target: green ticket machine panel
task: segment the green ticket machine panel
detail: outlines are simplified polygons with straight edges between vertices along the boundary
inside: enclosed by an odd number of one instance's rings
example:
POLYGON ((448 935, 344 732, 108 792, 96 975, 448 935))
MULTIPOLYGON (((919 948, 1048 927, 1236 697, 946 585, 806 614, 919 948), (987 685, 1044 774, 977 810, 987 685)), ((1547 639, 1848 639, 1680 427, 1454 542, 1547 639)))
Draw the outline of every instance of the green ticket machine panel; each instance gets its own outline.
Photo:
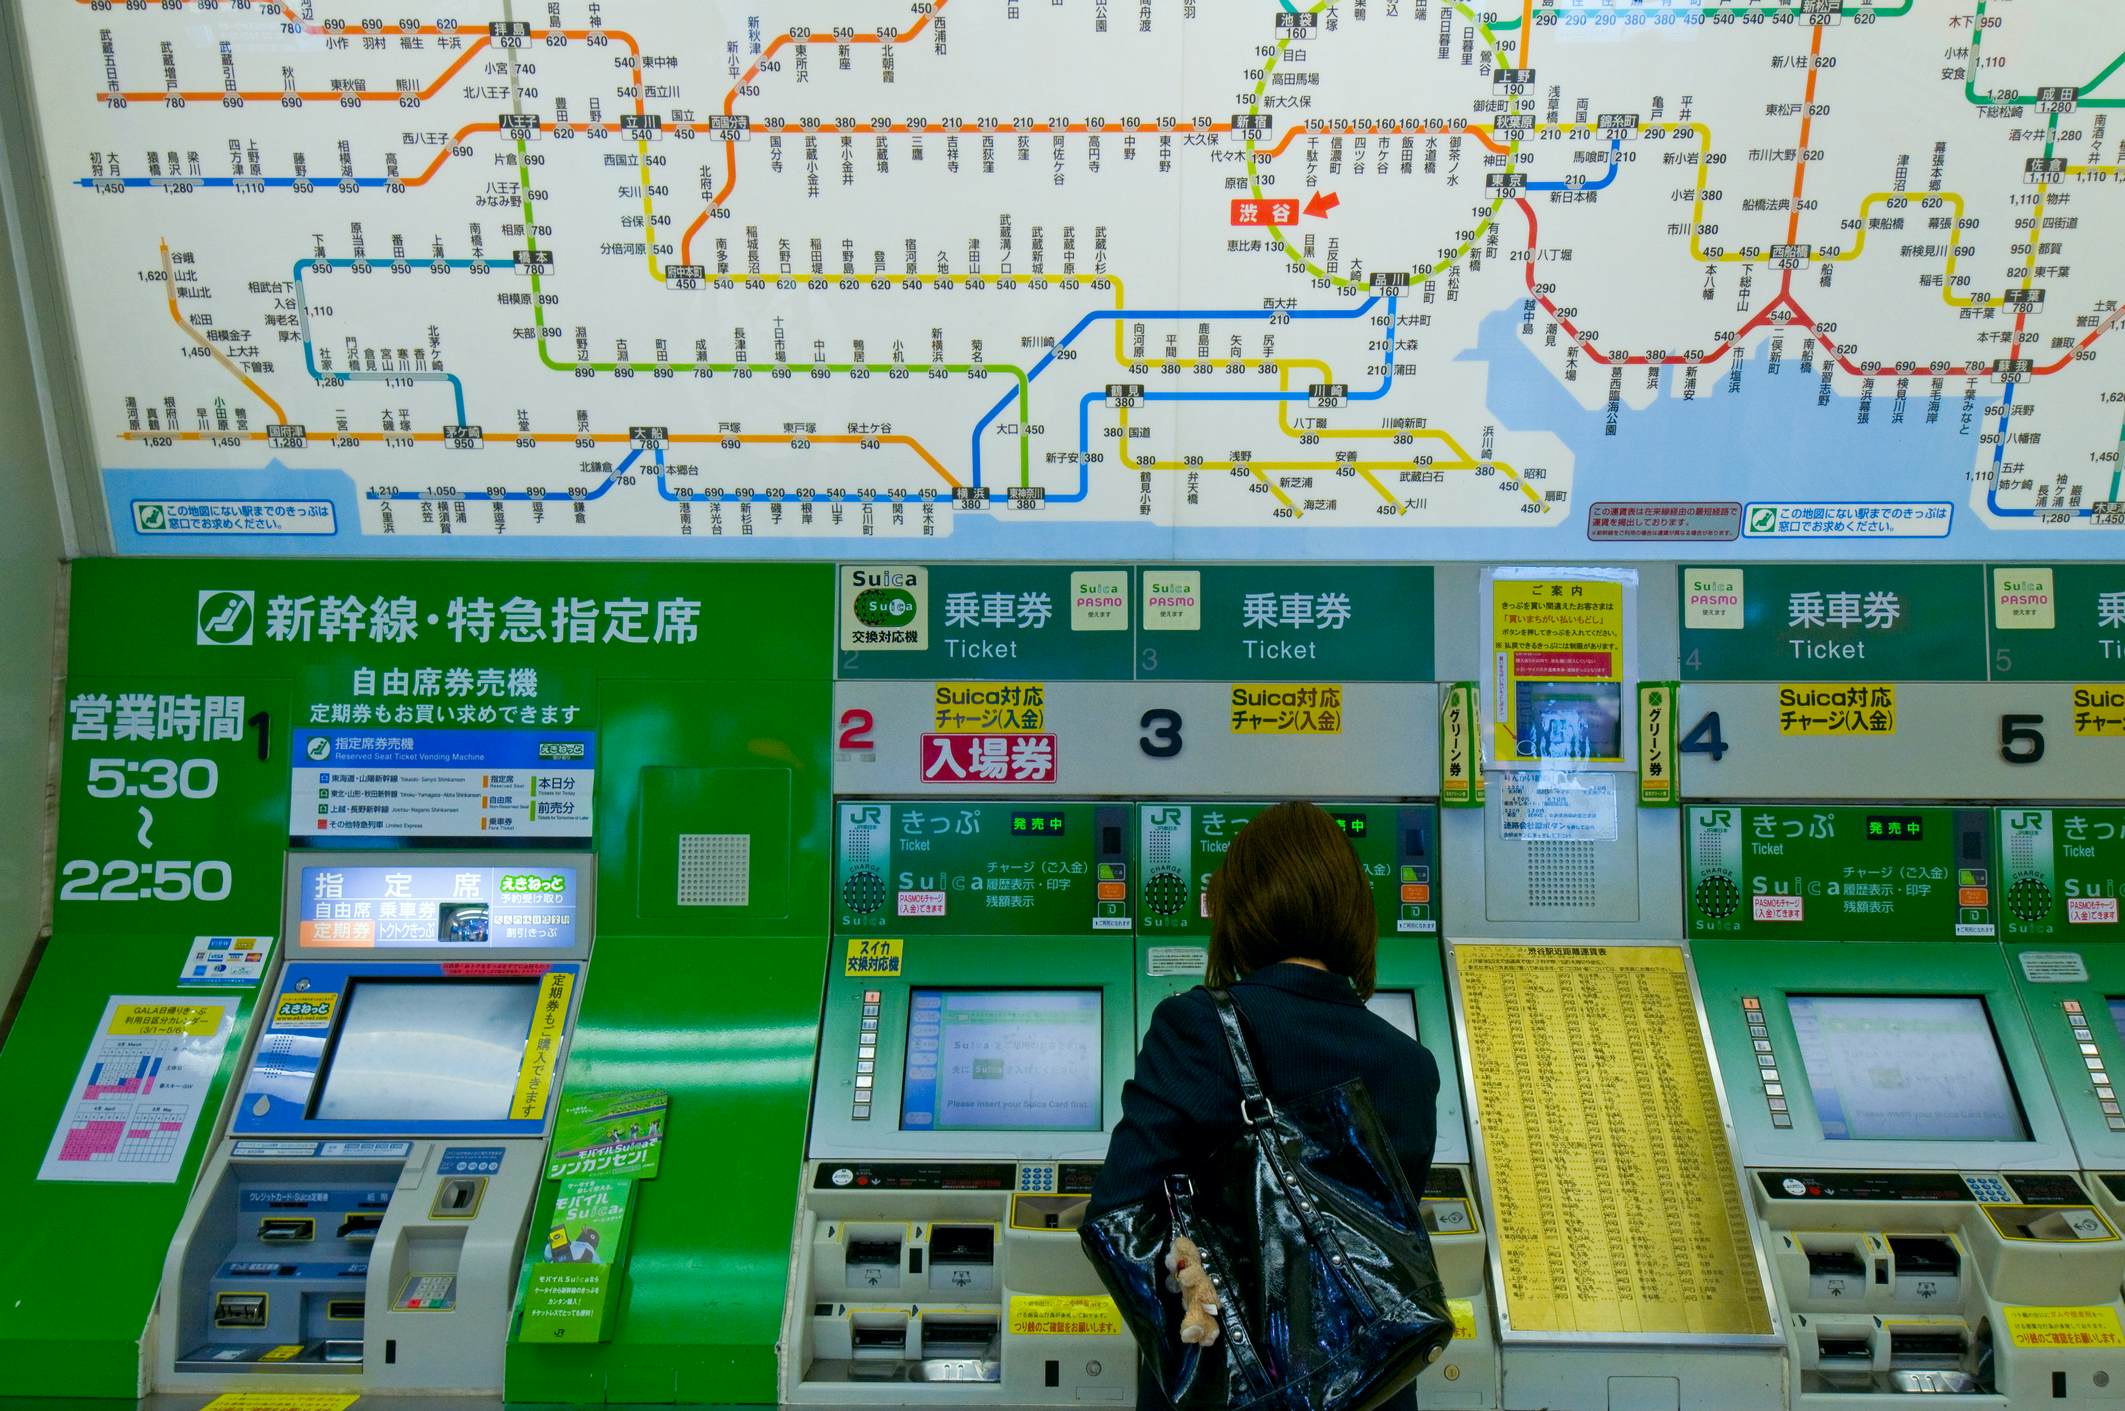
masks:
POLYGON ((1988 810, 1935 807, 1783 806, 1739 804, 1693 806, 1687 817, 1688 925, 1692 937, 1727 939, 1914 940, 1993 937, 1988 810))
MULTIPOLYGON (((1426 1045, 1441 1074, 1434 1164, 1421 1203, 1443 1279, 1456 1312, 1456 1338, 1439 1361, 1418 1379, 1419 1403, 1429 1407, 1487 1408, 1498 1404, 1497 1357, 1485 1270, 1486 1242, 1481 1212, 1473 1194, 1468 1140, 1439 931, 1440 882, 1437 840, 1438 812, 1433 805, 1322 802, 1354 849, 1372 885, 1378 938, 1377 990, 1368 1005, 1375 1014, 1426 1045)), ((1209 940, 1208 885, 1233 839, 1267 802, 1197 801, 1141 804, 1136 808, 1138 851, 1143 877, 1137 935, 1137 1023, 1142 1030, 1160 1001, 1204 981, 1209 940)))
POLYGON ((2119 920, 2121 884, 2125 884, 2125 807, 2006 807, 1996 812, 2002 883, 2001 925, 2011 970, 2090 1191, 2114 1224, 2125 1217, 2125 1117, 2119 1096, 2125 1061, 2125 932, 2119 920))
POLYGON ((2110 1406, 2125 1369, 2118 1290, 2125 1245, 2085 1182, 2007 959, 1991 933, 1993 860, 1990 818, 1974 810, 1726 805, 1689 810, 1686 843, 1692 947, 1702 998, 1789 1340, 1796 1408, 1844 1408, 1951 1394, 1967 1405, 2110 1406))
POLYGON ((1135 1348, 1078 1245, 1077 1230, 1134 1062, 1136 1022, 1130 906, 1132 810, 1122 805, 1063 802, 846 801, 837 806, 836 914, 783 1340, 782 1399, 793 1404, 844 1406, 1125 1402, 1134 1396, 1135 1348))

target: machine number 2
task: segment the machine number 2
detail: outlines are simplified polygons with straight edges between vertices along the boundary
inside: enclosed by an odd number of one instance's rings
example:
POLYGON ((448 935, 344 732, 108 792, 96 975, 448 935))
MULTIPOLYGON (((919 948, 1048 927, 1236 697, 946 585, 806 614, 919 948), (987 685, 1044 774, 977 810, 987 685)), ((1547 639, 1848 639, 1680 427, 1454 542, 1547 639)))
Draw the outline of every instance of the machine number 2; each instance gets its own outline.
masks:
POLYGON ((876 748, 872 734, 875 724, 872 712, 861 708, 850 708, 841 713, 836 744, 837 751, 869 751, 876 748))

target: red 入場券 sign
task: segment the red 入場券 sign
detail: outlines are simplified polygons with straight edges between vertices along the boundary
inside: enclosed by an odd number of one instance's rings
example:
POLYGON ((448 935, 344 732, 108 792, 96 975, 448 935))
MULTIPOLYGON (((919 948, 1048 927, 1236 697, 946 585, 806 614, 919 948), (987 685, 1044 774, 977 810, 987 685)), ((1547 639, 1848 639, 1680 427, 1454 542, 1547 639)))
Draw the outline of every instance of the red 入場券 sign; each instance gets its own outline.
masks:
POLYGON ((1051 783, 1057 779, 1056 736, 1046 733, 954 733, 946 734, 926 733, 921 737, 920 776, 925 783, 1051 783))

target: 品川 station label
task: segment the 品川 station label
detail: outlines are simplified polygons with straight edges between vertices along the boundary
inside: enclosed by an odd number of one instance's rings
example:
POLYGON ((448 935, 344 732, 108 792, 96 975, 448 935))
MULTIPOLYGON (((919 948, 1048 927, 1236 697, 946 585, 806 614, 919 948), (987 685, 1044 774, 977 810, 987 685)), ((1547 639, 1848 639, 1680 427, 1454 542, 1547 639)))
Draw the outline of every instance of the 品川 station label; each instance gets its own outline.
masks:
POLYGON ((1914 564, 1883 565, 1804 564, 1733 567, 1683 565, 1678 575, 1683 680, 1689 681, 1883 682, 1906 681, 2043 681, 2105 683, 2125 681, 2125 564, 2048 565, 1914 564))
POLYGON ((1693 939, 1936 940, 1994 935, 1988 811, 1940 807, 1720 805, 1692 806, 1687 815, 1688 933, 1693 939))
POLYGON ((1433 575, 1428 566, 1324 565, 1093 566, 1016 565, 844 565, 839 678, 916 680, 1302 682, 1427 682, 1433 675, 1433 575))

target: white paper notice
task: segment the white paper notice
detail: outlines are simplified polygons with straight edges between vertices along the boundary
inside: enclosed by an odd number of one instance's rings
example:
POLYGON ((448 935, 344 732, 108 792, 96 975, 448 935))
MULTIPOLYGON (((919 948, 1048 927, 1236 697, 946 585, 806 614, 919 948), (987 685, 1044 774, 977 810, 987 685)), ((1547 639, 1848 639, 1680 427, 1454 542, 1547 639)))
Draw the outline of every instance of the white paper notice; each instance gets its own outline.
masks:
POLYGON ((1181 976, 1203 976, 1207 968, 1207 950, 1201 947, 1187 946, 1152 946, 1146 951, 1146 976, 1154 978, 1181 976))
POLYGON ((1619 831, 1618 796, 1614 776, 1575 770, 1546 770, 1502 774, 1495 785, 1501 792, 1500 830, 1502 839, 1526 842, 1564 840, 1615 841, 1619 831))
POLYGON ((176 1181, 233 1029, 236 1000, 201 996, 114 996, 109 1000, 40 1168, 39 1180, 107 1181, 165 1183, 176 1181))

